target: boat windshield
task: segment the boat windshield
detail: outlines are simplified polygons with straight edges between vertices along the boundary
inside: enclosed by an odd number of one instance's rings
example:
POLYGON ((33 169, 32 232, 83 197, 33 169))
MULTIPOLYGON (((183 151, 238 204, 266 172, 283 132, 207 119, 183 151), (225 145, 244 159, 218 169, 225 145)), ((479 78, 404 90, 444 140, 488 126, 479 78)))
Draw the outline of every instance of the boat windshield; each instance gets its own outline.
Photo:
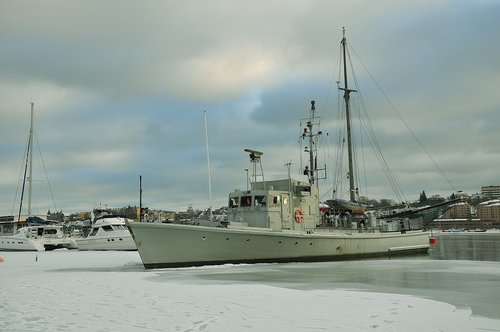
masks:
POLYGON ((50 229, 44 229, 44 234, 57 234, 57 229, 52 228, 50 229))
POLYGON ((106 225, 102 226, 102 229, 107 232, 113 231, 114 230, 112 226, 110 225, 106 225))

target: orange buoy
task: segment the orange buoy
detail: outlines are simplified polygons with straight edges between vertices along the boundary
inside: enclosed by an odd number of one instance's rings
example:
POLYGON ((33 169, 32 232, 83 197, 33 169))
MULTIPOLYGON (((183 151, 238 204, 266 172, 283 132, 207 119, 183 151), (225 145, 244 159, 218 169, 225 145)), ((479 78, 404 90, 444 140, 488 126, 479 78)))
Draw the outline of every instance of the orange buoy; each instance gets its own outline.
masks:
POLYGON ((295 221, 298 223, 301 223, 304 219, 304 214, 301 209, 297 209, 294 214, 295 221))
POLYGON ((0 263, 4 262, 4 257, 2 256, 0 256, 0 263))

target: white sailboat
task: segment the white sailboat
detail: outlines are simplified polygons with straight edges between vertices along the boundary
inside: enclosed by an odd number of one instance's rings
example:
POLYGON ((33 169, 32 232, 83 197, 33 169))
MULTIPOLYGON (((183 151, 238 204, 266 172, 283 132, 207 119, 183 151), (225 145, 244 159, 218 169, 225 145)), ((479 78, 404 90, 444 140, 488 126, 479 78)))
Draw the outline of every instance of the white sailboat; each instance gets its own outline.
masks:
POLYGON ((0 236, 0 251, 46 251, 65 248, 68 249, 78 249, 77 245, 74 240, 74 239, 65 234, 64 234, 62 226, 56 225, 47 225, 49 224, 38 225, 28 224, 30 225, 19 228, 15 234, 11 235, 4 235, 0 236))
POLYGON ((34 129, 33 125, 34 109, 34 104, 31 102, 31 118, 27 152, 21 200, 17 219, 13 216, 6 216, 0 217, 0 251, 40 251, 51 250, 60 248, 75 249, 77 248, 75 241, 70 237, 64 234, 62 226, 53 224, 36 216, 32 216, 31 204, 32 198, 32 179, 33 149, 34 129), (28 198, 27 217, 23 221, 21 217, 25 183, 28 182, 28 198))

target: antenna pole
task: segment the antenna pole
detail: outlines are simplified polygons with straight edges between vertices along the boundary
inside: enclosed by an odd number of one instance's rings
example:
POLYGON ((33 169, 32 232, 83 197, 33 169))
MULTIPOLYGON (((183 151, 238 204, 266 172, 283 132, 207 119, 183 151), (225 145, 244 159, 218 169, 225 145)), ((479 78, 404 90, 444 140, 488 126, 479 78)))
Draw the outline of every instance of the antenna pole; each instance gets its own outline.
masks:
POLYGON ((207 157, 208 171, 208 177, 209 197, 210 202, 209 213, 209 220, 212 220, 212 198, 211 177, 210 161, 209 154, 209 150, 207 122, 207 113, 208 112, 204 111, 205 130, 206 148, 207 157))
POLYGON ((307 124, 307 125, 309 132, 309 170, 310 174, 309 175, 310 183, 314 185, 316 173, 316 170, 317 172, 314 162, 315 157, 314 156, 316 147, 315 147, 313 139, 313 123, 315 114, 315 101, 311 101, 310 118, 307 124))

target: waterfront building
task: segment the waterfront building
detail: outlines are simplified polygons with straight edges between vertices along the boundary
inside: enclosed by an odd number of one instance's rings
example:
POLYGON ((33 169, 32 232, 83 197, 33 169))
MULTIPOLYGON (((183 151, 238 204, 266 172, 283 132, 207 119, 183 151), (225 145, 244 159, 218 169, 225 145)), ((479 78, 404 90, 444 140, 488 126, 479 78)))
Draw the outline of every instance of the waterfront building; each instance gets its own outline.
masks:
POLYGON ((491 228, 491 220, 485 220, 477 217, 475 209, 469 203, 461 202, 450 206, 438 219, 435 219, 427 226, 432 229, 439 229, 443 230, 456 229, 465 229, 470 230, 491 228))
POLYGON ((482 194, 489 197, 493 199, 499 199, 500 197, 500 185, 488 185, 486 186, 482 186, 481 189, 482 194))
POLYGON ((472 212, 472 208, 469 203, 464 202, 460 202, 460 203, 450 205, 449 207, 441 217, 442 218, 450 219, 465 218, 471 218, 472 212))
POLYGON ((490 223, 492 227, 500 228, 500 199, 495 199, 478 204, 477 208, 480 220, 484 222, 490 223))

